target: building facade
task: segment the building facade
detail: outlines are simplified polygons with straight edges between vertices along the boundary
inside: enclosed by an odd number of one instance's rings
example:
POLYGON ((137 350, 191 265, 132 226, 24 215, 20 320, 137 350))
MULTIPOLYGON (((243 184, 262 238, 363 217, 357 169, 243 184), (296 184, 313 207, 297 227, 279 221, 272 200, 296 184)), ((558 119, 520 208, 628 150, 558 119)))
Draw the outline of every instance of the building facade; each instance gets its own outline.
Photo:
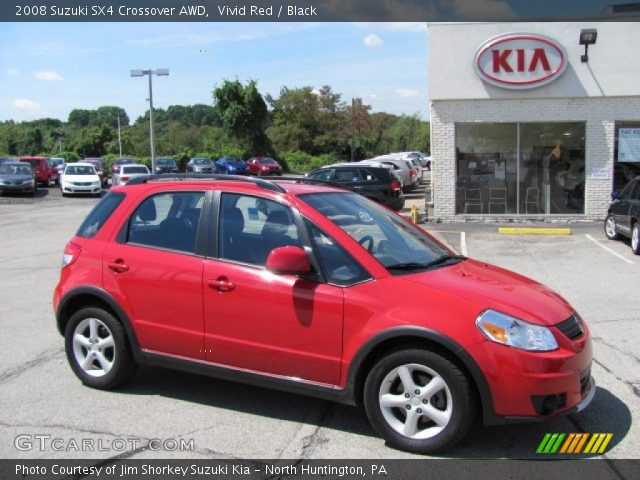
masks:
POLYGON ((640 24, 632 22, 581 22, 537 23, 501 23, 429 24, 429 74, 431 133, 433 218, 445 221, 472 220, 580 220, 591 221, 605 219, 612 191, 620 189, 640 171, 640 24), (585 44, 590 42, 585 59, 585 44))

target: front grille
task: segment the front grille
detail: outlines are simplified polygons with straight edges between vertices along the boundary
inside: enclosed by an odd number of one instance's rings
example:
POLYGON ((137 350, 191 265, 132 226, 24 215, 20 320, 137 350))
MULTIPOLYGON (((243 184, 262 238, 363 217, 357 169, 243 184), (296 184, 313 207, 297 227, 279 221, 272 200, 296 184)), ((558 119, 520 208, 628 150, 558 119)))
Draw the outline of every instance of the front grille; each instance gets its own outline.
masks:
POLYGON ((583 328, 580 320, 576 312, 566 320, 554 326, 559 330, 571 340, 577 339, 583 335, 583 328))
POLYGON ((91 183, 91 182, 73 182, 73 185, 75 186, 84 187, 93 185, 91 183))

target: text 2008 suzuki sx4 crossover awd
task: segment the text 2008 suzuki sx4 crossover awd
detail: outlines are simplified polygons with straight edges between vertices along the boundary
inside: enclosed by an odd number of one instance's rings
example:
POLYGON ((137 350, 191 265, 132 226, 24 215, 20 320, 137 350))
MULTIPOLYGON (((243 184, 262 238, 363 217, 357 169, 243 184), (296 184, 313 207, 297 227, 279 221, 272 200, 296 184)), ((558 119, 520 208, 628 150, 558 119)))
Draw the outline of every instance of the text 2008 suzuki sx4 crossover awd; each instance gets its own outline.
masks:
POLYGON ((96 205, 65 249, 61 276, 54 295, 54 309, 71 368, 84 384, 96 388, 114 388, 131 378, 138 364, 160 365, 364 406, 372 425, 391 445, 411 452, 430 453, 450 448, 466 434, 477 414, 489 425, 538 420, 582 410, 591 402, 596 388, 590 373, 592 355, 590 333, 580 315, 560 296, 539 283, 506 270, 457 255, 423 230, 387 209, 356 194, 304 180, 270 180, 225 176, 194 178, 185 175, 173 179, 144 177, 112 190, 96 205))

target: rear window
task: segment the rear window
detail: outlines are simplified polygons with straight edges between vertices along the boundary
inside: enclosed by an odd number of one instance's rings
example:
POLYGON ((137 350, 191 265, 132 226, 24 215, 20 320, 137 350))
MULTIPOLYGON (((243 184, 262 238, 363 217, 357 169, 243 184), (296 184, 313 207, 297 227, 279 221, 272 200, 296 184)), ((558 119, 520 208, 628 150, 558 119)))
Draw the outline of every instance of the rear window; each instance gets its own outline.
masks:
POLYGON ((124 193, 118 192, 109 192, 100 200, 85 219, 76 233, 76 236, 86 238, 93 238, 108 219, 120 204, 125 197, 124 193))
POLYGON ((126 165, 122 167, 122 169, 123 173, 134 174, 147 174, 149 173, 146 167, 147 166, 136 166, 126 165))

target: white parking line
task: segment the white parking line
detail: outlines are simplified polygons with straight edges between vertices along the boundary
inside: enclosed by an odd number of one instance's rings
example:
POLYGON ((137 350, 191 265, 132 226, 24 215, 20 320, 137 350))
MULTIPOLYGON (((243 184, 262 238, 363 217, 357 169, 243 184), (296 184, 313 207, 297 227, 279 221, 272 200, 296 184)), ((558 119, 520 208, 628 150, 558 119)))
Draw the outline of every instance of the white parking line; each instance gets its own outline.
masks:
POLYGON ((590 235, 589 234, 585 234, 586 238, 587 238, 594 243, 599 246, 606 251, 610 253, 616 257, 624 261, 629 264, 634 264, 636 263, 632 261, 608 247, 604 245, 595 239, 590 235))
POLYGON ((466 235, 464 231, 460 232, 460 252, 463 256, 467 256, 467 252, 466 235))

